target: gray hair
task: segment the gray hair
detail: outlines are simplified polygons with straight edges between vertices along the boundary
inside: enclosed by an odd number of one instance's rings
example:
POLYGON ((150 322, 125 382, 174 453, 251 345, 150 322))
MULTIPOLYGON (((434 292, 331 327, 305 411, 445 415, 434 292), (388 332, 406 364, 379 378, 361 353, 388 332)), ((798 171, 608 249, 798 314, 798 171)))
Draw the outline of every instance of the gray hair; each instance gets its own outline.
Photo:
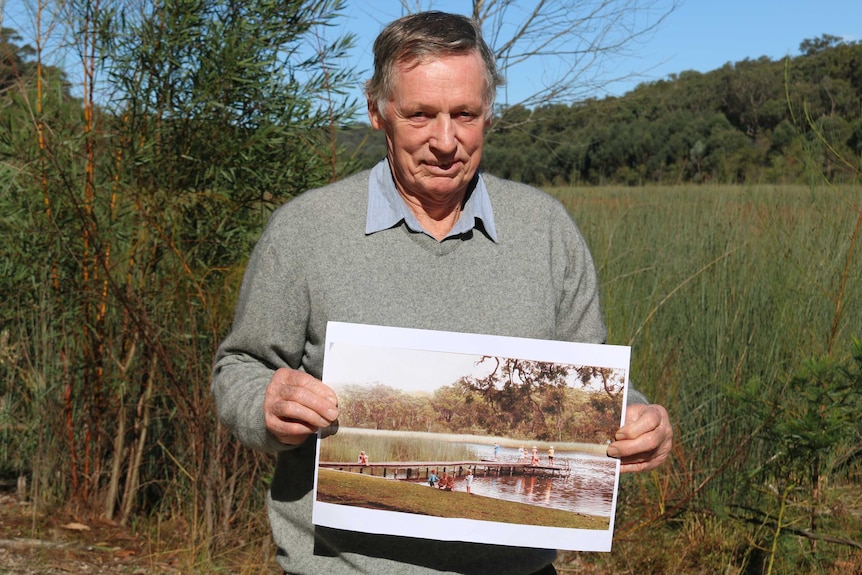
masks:
POLYGON ((374 72, 371 80, 366 83, 366 95, 379 114, 383 115, 386 101, 394 94, 395 69, 398 64, 411 63, 420 63, 424 60, 454 55, 465 55, 475 51, 481 56, 485 69, 486 90, 485 97, 488 118, 492 113, 497 88, 505 82, 498 71, 494 54, 482 38, 481 30, 476 21, 464 16, 435 11, 430 11, 405 16, 390 23, 378 36, 373 44, 374 72))

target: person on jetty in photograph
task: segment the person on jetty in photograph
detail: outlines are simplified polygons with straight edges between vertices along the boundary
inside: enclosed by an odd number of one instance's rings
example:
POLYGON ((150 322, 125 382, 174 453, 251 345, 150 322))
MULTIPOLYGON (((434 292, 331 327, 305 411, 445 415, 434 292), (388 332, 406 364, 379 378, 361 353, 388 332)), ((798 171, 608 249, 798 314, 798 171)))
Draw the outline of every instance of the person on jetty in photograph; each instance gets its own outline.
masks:
MULTIPOLYGON (((317 444, 336 432, 340 406, 334 389, 321 380, 328 321, 600 344, 607 340, 595 266, 583 236, 564 205, 541 190, 479 172, 486 132, 493 118, 496 90, 504 82, 478 24, 468 17, 440 12, 421 12, 399 18, 383 29, 373 44, 373 74, 366 88, 369 121, 386 139, 386 156, 373 168, 297 196, 272 214, 246 265, 231 330, 216 351, 211 386, 220 422, 246 446, 278 455, 268 489, 267 508, 279 566, 288 574, 321 575, 430 575, 440 573, 515 575, 553 575, 557 550, 384 535, 315 526, 312 521, 317 444)), ((616 432, 606 454, 620 460, 622 472, 648 471, 665 462, 671 449, 673 432, 666 410, 630 387, 624 425, 616 432)))
POLYGON ((438 484, 438 488, 442 490, 447 490, 449 486, 450 476, 447 472, 443 472, 441 476, 438 484))
POLYGON ((431 470, 430 474, 428 478, 428 482, 431 487, 435 487, 440 480, 438 476, 436 474, 436 470, 431 470))
POLYGON ((357 462, 362 465, 367 465, 368 463, 368 457, 365 451, 360 451, 357 462))
POLYGON ((448 474, 445 478, 445 480, 441 480, 441 485, 445 483, 445 484, 442 488, 446 491, 454 491, 455 483, 455 479, 454 474, 448 474))

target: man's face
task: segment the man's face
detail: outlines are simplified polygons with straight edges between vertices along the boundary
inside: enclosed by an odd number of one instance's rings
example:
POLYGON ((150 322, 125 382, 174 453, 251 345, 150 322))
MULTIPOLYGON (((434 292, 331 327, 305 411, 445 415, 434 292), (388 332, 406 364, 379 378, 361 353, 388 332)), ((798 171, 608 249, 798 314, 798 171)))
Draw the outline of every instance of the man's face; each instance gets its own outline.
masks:
POLYGON ((477 169, 481 158, 486 121, 485 70, 480 56, 476 52, 465 55, 447 56, 412 66, 397 65, 395 72, 394 93, 386 103, 385 118, 373 106, 369 106, 369 117, 374 128, 385 130, 388 152, 397 188, 408 200, 419 201, 427 209, 446 206, 460 201, 477 169))

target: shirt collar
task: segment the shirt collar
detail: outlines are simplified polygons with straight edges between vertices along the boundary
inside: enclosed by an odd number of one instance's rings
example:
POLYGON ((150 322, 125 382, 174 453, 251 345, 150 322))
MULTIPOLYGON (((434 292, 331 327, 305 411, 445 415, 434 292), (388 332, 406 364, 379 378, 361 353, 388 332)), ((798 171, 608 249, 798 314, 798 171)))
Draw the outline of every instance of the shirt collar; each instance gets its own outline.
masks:
MULTIPOLYGON (((396 188, 387 159, 383 159, 371 171, 369 182, 368 208, 366 222, 366 234, 368 235, 394 227, 402 221, 413 231, 426 233, 401 197, 396 188)), ((477 173, 475 186, 464 205, 459 219, 446 238, 460 235, 476 228, 496 243, 497 237, 490 198, 481 175, 477 173)))

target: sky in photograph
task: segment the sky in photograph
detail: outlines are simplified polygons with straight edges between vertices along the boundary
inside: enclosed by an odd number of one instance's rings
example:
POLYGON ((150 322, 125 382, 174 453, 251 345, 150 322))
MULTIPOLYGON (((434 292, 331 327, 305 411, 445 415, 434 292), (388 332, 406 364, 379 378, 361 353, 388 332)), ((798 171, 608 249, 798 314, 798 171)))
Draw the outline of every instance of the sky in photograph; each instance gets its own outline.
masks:
MULTIPOLYGON (((862 0, 726 0, 719 2, 704 0, 686 0, 658 26, 655 32, 633 47, 631 54, 618 56, 609 61, 606 73, 608 78, 632 76, 629 80, 607 85, 605 92, 594 96, 621 95, 643 82, 664 79, 670 75, 689 70, 707 72, 721 67, 726 63, 766 56, 774 60, 799 54, 799 45, 804 40, 828 34, 850 41, 862 40, 862 0)), ((357 47, 351 62, 360 70, 366 70, 363 79, 369 78, 372 65, 371 48, 375 37, 386 23, 402 15, 401 2, 394 0, 349 0, 341 31, 350 31, 358 35, 357 47)), ((507 77, 508 101, 519 102, 540 79, 542 71, 534 66, 507 77)), ((466 0, 413 0, 410 5, 465 14, 469 13, 471 3, 466 0)), ((361 90, 357 88, 356 95, 361 96, 361 90)))
MULTIPOLYGON (((461 377, 485 378, 498 366, 493 357, 481 362, 482 356, 473 354, 436 351, 422 349, 385 346, 370 346, 349 342, 337 341, 328 349, 323 379, 336 390, 345 385, 369 385, 380 384, 410 393, 417 392, 432 393, 441 387, 454 385, 461 377)), ((592 391, 602 391, 601 379, 595 378, 586 386, 574 374, 569 377, 568 384, 592 391)))
POLYGON ((441 387, 454 384, 459 378, 470 375, 484 378, 490 371, 491 362, 487 361, 481 365, 476 365, 481 356, 468 354, 433 352, 416 349, 404 349, 336 343, 328 353, 325 378, 329 384, 335 387, 346 384, 368 385, 378 383, 408 392, 424 391, 429 393, 441 387), (335 356, 338 361, 332 361, 329 355, 335 356))

